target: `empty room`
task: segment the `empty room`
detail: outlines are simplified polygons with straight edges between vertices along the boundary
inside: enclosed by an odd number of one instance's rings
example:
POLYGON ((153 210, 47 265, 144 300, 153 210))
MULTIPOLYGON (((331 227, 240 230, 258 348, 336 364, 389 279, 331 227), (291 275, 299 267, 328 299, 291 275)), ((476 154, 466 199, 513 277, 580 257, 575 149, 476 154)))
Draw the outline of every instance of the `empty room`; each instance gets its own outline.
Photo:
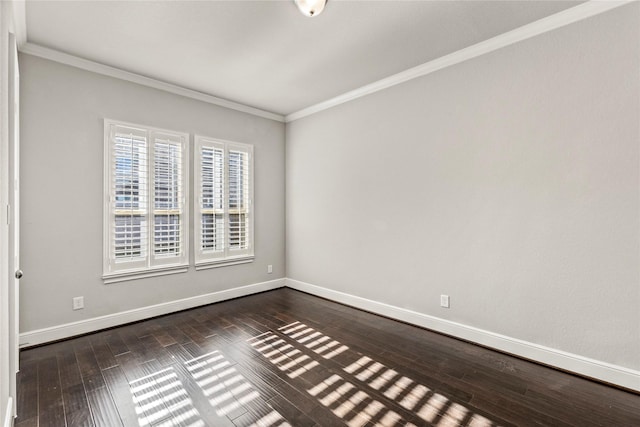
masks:
POLYGON ((1 0, 0 9, 0 427, 166 427, 578 426, 640 427, 640 1, 470 0, 261 0, 43 1, 1 0))

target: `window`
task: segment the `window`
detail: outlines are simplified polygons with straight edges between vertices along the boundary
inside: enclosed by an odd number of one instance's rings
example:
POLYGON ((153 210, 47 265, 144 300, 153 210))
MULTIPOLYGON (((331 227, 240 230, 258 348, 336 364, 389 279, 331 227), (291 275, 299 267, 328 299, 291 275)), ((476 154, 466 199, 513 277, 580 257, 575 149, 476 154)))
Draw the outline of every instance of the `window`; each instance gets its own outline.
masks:
POLYGON ((178 268, 185 271, 188 261, 188 215, 186 211, 185 196, 188 192, 187 180, 188 172, 187 134, 174 132, 105 120, 105 239, 104 276, 106 281, 117 281, 128 278, 158 274, 178 268))
POLYGON ((252 204, 253 188, 253 146, 244 144, 222 141, 196 136, 195 141, 196 150, 195 159, 195 194, 197 199, 195 209, 196 266, 207 265, 211 266, 224 265, 242 262, 250 262, 253 258, 253 208, 252 204))

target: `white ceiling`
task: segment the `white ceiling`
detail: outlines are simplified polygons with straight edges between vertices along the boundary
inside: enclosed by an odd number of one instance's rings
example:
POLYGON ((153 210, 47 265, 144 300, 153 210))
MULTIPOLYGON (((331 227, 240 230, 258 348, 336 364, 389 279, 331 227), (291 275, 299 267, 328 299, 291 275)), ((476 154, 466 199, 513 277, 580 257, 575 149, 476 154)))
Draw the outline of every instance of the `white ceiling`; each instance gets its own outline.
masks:
POLYGON ((292 113, 558 12, 581 3, 574 1, 350 1, 330 0, 322 14, 310 19, 299 13, 292 1, 236 1, 28 1, 26 5, 27 42, 42 46, 281 115, 292 113))

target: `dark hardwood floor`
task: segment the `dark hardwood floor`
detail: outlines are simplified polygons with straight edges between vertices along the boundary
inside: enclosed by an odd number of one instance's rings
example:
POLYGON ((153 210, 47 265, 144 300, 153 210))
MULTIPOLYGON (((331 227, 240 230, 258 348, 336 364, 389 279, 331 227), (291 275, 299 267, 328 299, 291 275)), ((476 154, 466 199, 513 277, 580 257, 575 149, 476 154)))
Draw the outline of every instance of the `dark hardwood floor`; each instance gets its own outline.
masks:
POLYGON ((640 396, 541 366, 457 340, 288 289, 277 290, 177 313, 21 352, 21 370, 19 376, 17 426, 262 426, 474 426, 640 426, 640 396))

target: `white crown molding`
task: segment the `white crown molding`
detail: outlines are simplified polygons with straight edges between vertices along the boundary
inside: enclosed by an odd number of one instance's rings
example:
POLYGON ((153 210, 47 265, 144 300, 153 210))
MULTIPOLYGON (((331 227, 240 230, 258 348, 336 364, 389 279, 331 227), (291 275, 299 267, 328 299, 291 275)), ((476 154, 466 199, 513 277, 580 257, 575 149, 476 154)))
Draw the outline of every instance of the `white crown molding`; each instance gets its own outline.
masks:
POLYGON ((638 0, 609 1, 597 0, 592 0, 499 35, 484 41, 401 72, 330 99, 287 115, 284 121, 288 123, 356 99, 426 75, 519 42, 610 10, 638 0))
POLYGON ((132 82, 234 110, 277 121, 288 123, 356 99, 423 76, 516 43, 639 0, 591 0, 576 6, 460 50, 385 78, 330 99, 289 114, 285 116, 256 108, 176 85, 75 56, 35 44, 27 42, 27 33, 24 1, 18 0, 13 2, 15 32, 20 52, 47 59, 82 69, 132 82))
POLYGON ((287 278, 286 287, 298 290, 367 311, 465 340, 469 341, 530 360, 636 391, 640 391, 640 371, 634 370, 563 351, 451 321, 345 293, 299 281, 287 278))
POLYGON ((224 99, 169 83, 89 60, 31 43, 25 42, 19 47, 19 51, 23 53, 61 63, 81 69, 150 87, 215 105, 273 120, 280 122, 284 122, 284 116, 224 99))
POLYGON ((175 312, 257 293, 284 287, 285 278, 268 281, 234 288, 149 306, 97 317, 41 329, 20 333, 20 347, 28 347, 88 333, 175 312))

